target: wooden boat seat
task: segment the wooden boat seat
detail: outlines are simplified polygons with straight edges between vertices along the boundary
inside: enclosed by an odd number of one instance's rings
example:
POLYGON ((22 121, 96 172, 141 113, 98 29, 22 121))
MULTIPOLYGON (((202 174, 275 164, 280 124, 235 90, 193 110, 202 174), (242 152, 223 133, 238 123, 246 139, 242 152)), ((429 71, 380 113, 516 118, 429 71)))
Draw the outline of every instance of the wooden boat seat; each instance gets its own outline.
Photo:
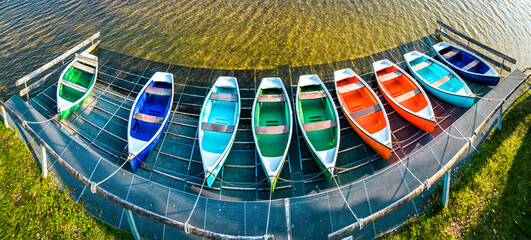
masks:
POLYGON ((234 128, 236 127, 229 125, 217 124, 213 123, 203 122, 201 128, 202 130, 218 132, 223 133, 230 133, 234 132, 234 128))
POLYGON ((78 62, 73 62, 75 63, 71 66, 75 68, 83 71, 86 72, 93 74, 96 74, 96 69, 92 67, 82 64, 78 62))
POLYGON ((415 65, 416 66, 412 66, 412 70, 415 71, 415 72, 420 70, 429 66, 434 63, 430 60, 426 60, 428 61, 425 61, 415 65))
POLYGON ((360 82, 356 82, 354 83, 338 87, 337 91, 341 94, 352 91, 357 90, 364 87, 364 85, 360 82))
POLYGON ((137 112, 133 115, 133 119, 134 119, 145 122, 157 124, 162 125, 164 122, 165 118, 163 117, 153 116, 137 112))
POLYGON ((402 102, 409 99, 410 98, 422 92, 417 88, 415 89, 400 95, 394 98, 395 101, 398 102, 402 102))
POLYGON ((477 59, 476 59, 465 66, 461 68, 462 70, 467 71, 479 64, 481 62, 477 59))
POLYGON ((444 57, 442 58, 448 59, 456 55, 461 51, 459 50, 454 48, 453 50, 449 51, 442 55, 444 57))
POLYGON ((75 55, 76 61, 79 61, 83 63, 94 67, 98 66, 98 62, 95 60, 91 59, 79 54, 77 54, 75 55))
POLYGON ((395 78, 399 76, 403 75, 402 72, 397 70, 398 71, 396 71, 379 76, 378 79, 380 82, 384 82, 395 78))
POLYGON ((73 89, 77 91, 85 93, 88 92, 88 89, 86 88, 71 82, 67 81, 63 79, 61 79, 60 83, 63 85, 73 89))
POLYGON ((433 86, 431 87, 437 88, 442 85, 448 81, 455 76, 452 74, 448 74, 448 75, 431 84, 433 86))
POLYGON ((313 131, 331 128, 336 127, 337 125, 335 120, 326 120, 324 121, 308 123, 302 125, 304 130, 307 131, 313 131))
POLYGON ((281 134, 285 134, 289 133, 289 127, 286 125, 282 125, 280 126, 257 126, 255 130, 256 134, 259 135, 266 135, 281 134))
POLYGON ((220 93, 212 92, 211 96, 210 97, 211 100, 223 101, 232 102, 237 102, 238 100, 238 98, 236 94, 232 94, 220 93))
POLYGON ((148 86, 145 91, 146 93, 154 95, 165 96, 172 96, 172 89, 164 88, 160 88, 156 87, 148 86))
POLYGON ((302 100, 314 99, 323 98, 327 97, 326 92, 323 90, 318 90, 320 91, 315 91, 303 92, 299 93, 299 99, 302 100))
POLYGON ((258 97, 257 101, 260 102, 285 102, 286 100, 286 98, 284 94, 259 94, 258 97))
POLYGON ((381 105, 377 104, 376 105, 369 107, 363 109, 349 114, 352 118, 353 119, 355 119, 363 117, 370 114, 381 110, 380 106, 381 105))

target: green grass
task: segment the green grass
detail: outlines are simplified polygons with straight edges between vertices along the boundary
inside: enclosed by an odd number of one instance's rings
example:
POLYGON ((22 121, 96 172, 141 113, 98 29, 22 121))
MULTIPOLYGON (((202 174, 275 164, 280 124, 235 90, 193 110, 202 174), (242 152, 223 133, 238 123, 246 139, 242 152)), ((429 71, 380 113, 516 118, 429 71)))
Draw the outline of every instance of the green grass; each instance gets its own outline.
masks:
POLYGON ((85 211, 81 205, 73 202, 67 194, 58 189, 50 179, 43 178, 40 168, 35 162, 27 147, 18 139, 14 132, 7 129, 4 125, 0 123, 0 239, 132 239, 132 234, 116 229, 98 220, 85 211))
POLYGON ((528 92, 521 97, 503 118, 501 131, 495 130, 489 135, 490 139, 486 141, 479 153, 475 153, 472 157, 471 163, 463 168, 452 181, 450 192, 450 201, 447 208, 442 208, 440 199, 442 192, 441 188, 435 191, 433 198, 434 205, 423 214, 395 232, 384 237, 394 239, 450 239, 454 238, 477 239, 531 239, 531 92, 528 92))

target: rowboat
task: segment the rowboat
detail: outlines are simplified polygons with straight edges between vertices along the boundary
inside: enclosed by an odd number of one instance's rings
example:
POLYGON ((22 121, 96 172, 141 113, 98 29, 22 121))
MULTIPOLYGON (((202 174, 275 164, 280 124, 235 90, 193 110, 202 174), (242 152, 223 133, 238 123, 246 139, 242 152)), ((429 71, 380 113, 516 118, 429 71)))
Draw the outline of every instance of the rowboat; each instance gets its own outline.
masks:
POLYGON ((296 99, 296 109, 298 122, 302 132, 303 137, 311 151, 313 157, 324 174, 326 180, 330 183, 334 174, 333 172, 335 167, 340 139, 340 130, 339 119, 336 107, 329 92, 317 75, 304 75, 299 77, 296 99))
POLYGON ((87 53, 75 54, 75 59, 70 63, 66 67, 59 78, 57 90, 57 110, 59 114, 58 120, 64 120, 73 112, 78 109, 89 96, 93 88, 97 78, 98 68, 98 58, 95 56, 87 53))
POLYGON ((273 192, 280 173, 286 158, 291 140, 293 123, 291 107, 287 93, 280 78, 263 78, 259 87, 253 104, 252 113, 252 129, 257 151, 271 186, 271 191, 273 192))
POLYGON ((347 120, 358 135, 377 153, 384 159, 389 159, 392 148, 390 127, 386 112, 377 95, 365 81, 349 68, 340 70, 334 72, 335 88, 341 108, 347 120))
POLYGON ((390 61, 385 59, 373 63, 374 73, 376 77, 378 86, 385 99, 396 112, 416 127, 427 132, 431 132, 434 130, 436 121, 434 113, 430 102, 425 92, 420 86, 410 75, 390 61))
POLYGON ((127 132, 129 159, 133 170, 136 170, 143 162, 160 138, 166 126, 169 119, 174 97, 173 75, 170 73, 160 72, 156 72, 140 91, 137 96, 131 108, 127 132))
POLYGON ((497 85, 500 79, 500 75, 495 70, 495 69, 478 56, 464 49, 445 42, 441 42, 432 46, 440 60, 441 59, 443 63, 447 65, 454 71, 466 80, 484 85, 497 85))
POLYGON ((470 108, 474 103, 475 96, 464 81, 455 73, 450 68, 428 56, 417 51, 411 51, 403 56, 408 67, 420 84, 425 89, 442 100, 459 107, 470 108))
POLYGON ((206 97, 201 111, 199 120, 198 133, 200 152, 202 158, 206 181, 209 187, 213 184, 227 157, 234 142, 238 126, 241 106, 237 79, 233 77, 219 77, 216 81, 206 97))

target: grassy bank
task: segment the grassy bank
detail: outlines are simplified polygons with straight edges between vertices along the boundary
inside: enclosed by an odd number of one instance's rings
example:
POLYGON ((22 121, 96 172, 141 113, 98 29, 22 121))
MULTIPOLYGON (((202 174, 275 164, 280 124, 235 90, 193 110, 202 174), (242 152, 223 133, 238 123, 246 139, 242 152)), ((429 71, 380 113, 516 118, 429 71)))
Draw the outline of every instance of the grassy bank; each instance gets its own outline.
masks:
POLYGON ((50 179, 44 179, 39 167, 35 162, 27 147, 19 140, 13 132, 7 129, 4 125, 0 123, 0 239, 131 239, 132 235, 127 232, 115 229, 93 217, 83 209, 81 205, 75 203, 64 193, 57 188, 50 179))
POLYGON ((457 178, 452 179, 452 184, 450 192, 450 202, 447 208, 442 208, 440 199, 442 191, 438 190, 433 197, 434 205, 423 214, 400 229, 385 237, 393 239, 446 239, 455 238, 478 239, 531 239, 531 92, 527 92, 515 104, 503 118, 501 131, 496 130, 491 133, 488 140, 479 153, 474 154, 470 164, 457 174, 457 178))

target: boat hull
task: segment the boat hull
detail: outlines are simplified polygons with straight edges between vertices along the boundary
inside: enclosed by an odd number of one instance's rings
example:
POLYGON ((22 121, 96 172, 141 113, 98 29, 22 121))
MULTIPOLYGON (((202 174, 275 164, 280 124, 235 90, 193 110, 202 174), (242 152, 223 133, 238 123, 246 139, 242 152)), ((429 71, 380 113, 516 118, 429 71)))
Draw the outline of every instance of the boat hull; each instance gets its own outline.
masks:
MULTIPOLYGON (((346 119, 354 130, 367 145, 375 152, 381 157, 386 160, 390 158, 391 153, 392 149, 375 140, 369 136, 363 131, 347 117, 346 119)), ((346 113, 343 108, 342 110, 345 115, 345 116, 349 113, 346 113)))
POLYGON ((418 128, 422 130, 430 133, 434 131, 435 127, 435 122, 427 120, 418 116, 414 114, 412 114, 404 110, 392 101, 384 94, 383 95, 386 100, 395 111, 401 116, 413 125, 418 128))
POLYGON ((89 94, 83 98, 80 102, 73 106, 65 110, 62 110, 59 114, 58 120, 63 120, 67 118, 70 114, 76 111, 86 100, 91 93, 91 91, 89 91, 89 94))
POLYGON ((147 145, 145 149, 143 150, 132 159, 131 159, 130 163, 133 170, 135 170, 142 165, 145 160, 154 147, 157 143, 162 135, 162 134, 166 128, 167 124, 166 122, 163 127, 162 130, 154 139, 151 143, 147 145))

